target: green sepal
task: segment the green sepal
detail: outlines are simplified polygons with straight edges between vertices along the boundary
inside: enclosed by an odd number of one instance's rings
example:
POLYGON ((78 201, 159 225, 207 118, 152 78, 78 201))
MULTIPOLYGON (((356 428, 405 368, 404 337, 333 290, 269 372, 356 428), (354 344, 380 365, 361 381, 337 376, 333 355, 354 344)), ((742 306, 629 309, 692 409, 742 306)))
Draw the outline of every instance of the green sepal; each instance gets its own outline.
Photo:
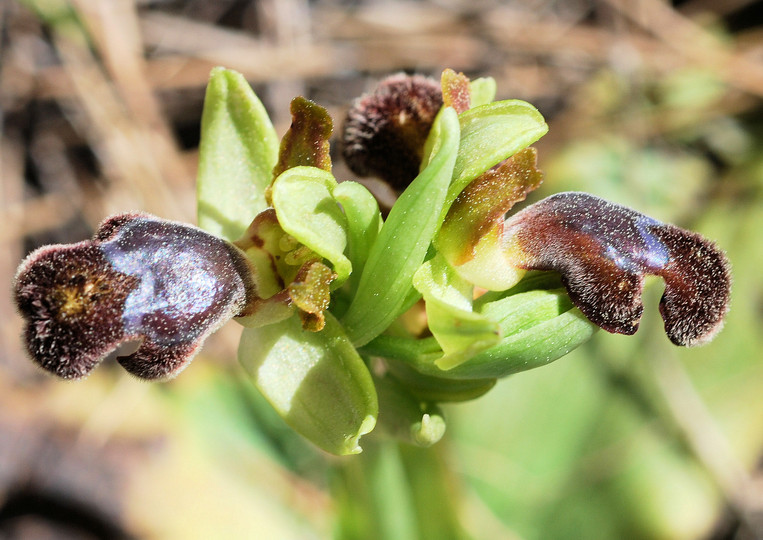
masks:
POLYGON ((543 366, 564 356, 588 340, 599 329, 569 303, 565 292, 560 290, 556 292, 545 293, 557 297, 550 300, 558 305, 559 314, 545 321, 503 338, 499 344, 476 355, 466 363, 454 368, 453 377, 479 378, 494 377, 500 378, 519 372, 543 366))
POLYGON ((238 354, 239 360, 257 387, 283 419, 296 431, 327 452, 338 455, 361 453, 359 442, 361 436, 373 430, 378 416, 378 402, 374 383, 367 367, 334 318, 326 312, 326 325, 321 332, 304 331, 297 316, 260 328, 248 328, 243 331, 238 354))
POLYGON ((338 183, 330 172, 314 167, 300 166, 290 168, 277 177, 272 186, 272 201, 279 223, 283 230, 314 252, 330 261, 337 276, 335 287, 346 281, 352 269, 351 263, 343 253, 347 244, 347 220, 332 194, 338 183))
MULTIPOLYGON (((478 378, 504 377, 514 373, 542 366, 563 356, 589 339, 598 328, 575 309, 564 288, 556 289, 528 290, 521 292, 511 291, 507 296, 480 306, 480 312, 498 323, 503 337, 498 344, 475 355, 467 363, 447 371, 455 377, 478 378)), ((437 367, 447 368, 436 361, 437 367)))
POLYGON ((548 131, 548 127, 539 111, 529 103, 519 100, 506 100, 474 107, 460 114, 459 119, 461 132, 458 156, 453 173, 453 181, 449 189, 444 209, 445 213, 459 194, 470 182, 492 167, 535 142, 548 131))
POLYGON ((197 180, 197 210, 199 226, 206 231, 231 241, 239 238, 256 215, 267 207, 264 193, 272 178, 272 170, 278 158, 278 138, 265 109, 243 76, 234 71, 218 67, 212 70, 206 92, 202 117, 197 180))
MULTIPOLYGON (((565 355, 589 339, 598 328, 573 306, 564 289, 526 290, 521 281, 515 288, 487 303, 474 302, 479 312, 494 320, 500 327, 503 336, 498 344, 474 355, 466 361, 450 369, 442 369, 437 362, 443 357, 441 348, 434 338, 417 339, 401 337, 380 336, 360 350, 363 354, 381 356, 402 363, 424 375, 449 379, 490 379, 504 377, 518 372, 543 366, 565 355)), ((533 274, 532 278, 543 282, 547 276, 533 274)))
POLYGON ((422 263, 433 238, 442 222, 442 209, 458 151, 459 133, 458 116, 452 108, 444 107, 438 114, 432 128, 426 145, 431 158, 425 168, 400 196, 391 211, 371 249, 354 298, 342 320, 344 326, 352 342, 357 345, 365 344, 385 330, 399 314, 412 288, 411 278, 422 263))

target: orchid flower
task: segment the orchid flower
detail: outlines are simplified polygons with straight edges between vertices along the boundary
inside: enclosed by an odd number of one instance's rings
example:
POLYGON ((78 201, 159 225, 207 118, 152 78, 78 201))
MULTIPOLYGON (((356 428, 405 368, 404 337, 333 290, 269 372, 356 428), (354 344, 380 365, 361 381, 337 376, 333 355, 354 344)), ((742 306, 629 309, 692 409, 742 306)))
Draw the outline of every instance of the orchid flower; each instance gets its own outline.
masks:
POLYGON ((143 214, 122 214, 102 222, 91 241, 38 248, 20 265, 14 284, 17 308, 26 322, 25 338, 30 357, 44 369, 64 378, 81 378, 124 343, 137 342, 137 350, 116 360, 131 373, 143 379, 170 379, 187 366, 208 335, 232 318, 245 325, 238 354, 246 375, 290 426, 325 450, 339 455, 360 452, 359 438, 376 427, 419 446, 433 444, 442 436, 446 425, 438 403, 473 399, 490 390, 498 378, 554 361, 589 339, 597 328, 625 334, 635 333, 643 310, 640 298, 646 274, 663 277, 666 287, 660 307, 668 336, 677 345, 699 345, 712 339, 721 328, 728 304, 731 277, 725 254, 703 237, 585 193, 559 193, 512 214, 513 207, 543 182, 533 145, 549 128, 534 106, 519 100, 494 101, 495 82, 445 70, 440 82, 420 76, 394 75, 351 105, 339 138, 345 162, 356 175, 381 177, 397 191, 399 197, 384 220, 374 197, 360 182, 335 180, 329 151, 334 122, 324 108, 301 97, 291 102, 292 125, 279 143, 265 109, 240 74, 217 67, 210 78, 202 121, 198 189, 199 228, 143 214))

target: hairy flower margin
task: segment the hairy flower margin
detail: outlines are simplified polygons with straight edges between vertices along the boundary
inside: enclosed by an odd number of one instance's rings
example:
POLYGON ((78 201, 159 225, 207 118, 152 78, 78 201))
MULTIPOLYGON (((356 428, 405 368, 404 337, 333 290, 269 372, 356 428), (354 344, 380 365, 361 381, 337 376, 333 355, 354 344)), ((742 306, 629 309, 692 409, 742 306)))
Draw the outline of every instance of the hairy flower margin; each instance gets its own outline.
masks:
POLYGON ((372 194, 358 182, 335 180, 328 146, 334 123, 325 109, 301 97, 292 101, 292 126, 279 142, 264 108, 240 74, 217 67, 210 77, 203 116, 198 185, 199 228, 143 214, 125 214, 106 219, 90 241, 39 248, 20 265, 14 284, 16 304, 26 323, 25 338, 30 357, 43 368, 63 378, 82 378, 123 343, 137 341, 137 351, 117 359, 129 372, 143 379, 170 379, 186 367, 208 335, 232 318, 245 325, 238 356, 248 376, 290 426, 323 449, 336 455, 360 452, 359 439, 380 423, 386 432, 416 445, 431 445, 443 435, 446 425, 438 403, 475 399, 489 390, 500 377, 547 364, 587 341, 597 326, 616 333, 634 334, 642 313, 641 294, 646 274, 663 277, 666 289, 659 305, 669 339, 677 345, 699 345, 712 339, 721 328, 729 301, 730 273, 725 254, 703 237, 585 193, 559 193, 507 216, 512 207, 543 182, 532 144, 548 130, 536 108, 519 100, 494 101, 495 81, 469 78, 445 69, 440 82, 420 76, 394 75, 351 106, 339 138, 343 156, 353 173, 381 177, 398 190, 399 198, 384 220, 372 194))

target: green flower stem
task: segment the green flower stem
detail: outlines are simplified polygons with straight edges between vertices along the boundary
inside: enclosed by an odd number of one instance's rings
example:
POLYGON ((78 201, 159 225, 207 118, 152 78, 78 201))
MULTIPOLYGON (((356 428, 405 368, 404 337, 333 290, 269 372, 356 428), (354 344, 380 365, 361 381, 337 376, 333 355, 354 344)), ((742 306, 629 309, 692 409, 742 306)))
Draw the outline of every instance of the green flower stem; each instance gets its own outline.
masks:
POLYGON ((440 403, 445 402, 461 402, 478 398, 490 390, 496 384, 496 379, 455 379, 422 374, 403 361, 387 358, 385 362, 388 372, 409 392, 420 400, 428 402, 440 403))
POLYGON ((361 354, 369 356, 376 356, 403 361, 415 367, 433 362, 442 355, 442 350, 435 337, 428 337, 419 339, 406 337, 381 335, 358 349, 361 354))
POLYGON ((438 445, 431 448, 421 448, 389 441, 377 441, 376 445, 368 442, 366 452, 354 459, 344 461, 335 469, 336 473, 332 479, 332 495, 339 511, 337 527, 333 537, 339 540, 373 539, 378 540, 459 540, 467 538, 458 520, 456 483, 438 445))

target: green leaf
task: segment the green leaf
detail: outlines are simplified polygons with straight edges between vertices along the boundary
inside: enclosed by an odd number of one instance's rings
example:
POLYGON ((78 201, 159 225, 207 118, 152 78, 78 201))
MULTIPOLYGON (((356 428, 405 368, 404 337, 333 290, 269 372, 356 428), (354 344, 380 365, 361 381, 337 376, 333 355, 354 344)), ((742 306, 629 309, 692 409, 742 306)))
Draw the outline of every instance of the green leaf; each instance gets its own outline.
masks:
POLYGON ((451 177, 458 149, 459 133, 458 117, 453 109, 443 107, 434 123, 427 144, 432 157, 428 164, 397 200, 372 247, 358 286, 357 292, 342 321, 352 342, 357 345, 365 344, 385 330, 398 315, 412 287, 411 278, 423 261, 431 242, 441 223, 442 207, 451 177))
POLYGON ((236 72, 219 67, 212 70, 206 93, 202 118, 199 164, 197 178, 198 224, 204 230, 232 241, 239 238, 256 215, 267 207, 263 192, 272 180, 272 170, 278 158, 278 139, 265 109, 243 76, 236 72))
POLYGON ((276 178, 272 187, 272 202, 282 229, 316 253, 330 261, 337 276, 336 284, 340 284, 346 280, 352 269, 349 259, 345 257, 344 252, 347 242, 347 221, 332 194, 338 184, 331 173, 314 167, 299 166, 288 169, 276 178))
POLYGON ((326 312, 326 327, 318 333, 303 330, 298 317, 293 317, 275 324, 259 328, 247 328, 243 332, 239 348, 239 359, 257 387, 283 419, 296 431, 327 452, 339 455, 359 453, 361 449, 358 443, 361 436, 371 431, 375 426, 378 413, 378 405, 375 387, 368 369, 333 317, 326 312))
POLYGON ((445 207, 445 212, 459 194, 470 182, 495 165, 536 141, 548 131, 548 127, 540 113, 530 104, 520 100, 506 100, 471 108, 459 115, 461 134, 458 155, 453 174, 453 181, 448 192, 445 207))

